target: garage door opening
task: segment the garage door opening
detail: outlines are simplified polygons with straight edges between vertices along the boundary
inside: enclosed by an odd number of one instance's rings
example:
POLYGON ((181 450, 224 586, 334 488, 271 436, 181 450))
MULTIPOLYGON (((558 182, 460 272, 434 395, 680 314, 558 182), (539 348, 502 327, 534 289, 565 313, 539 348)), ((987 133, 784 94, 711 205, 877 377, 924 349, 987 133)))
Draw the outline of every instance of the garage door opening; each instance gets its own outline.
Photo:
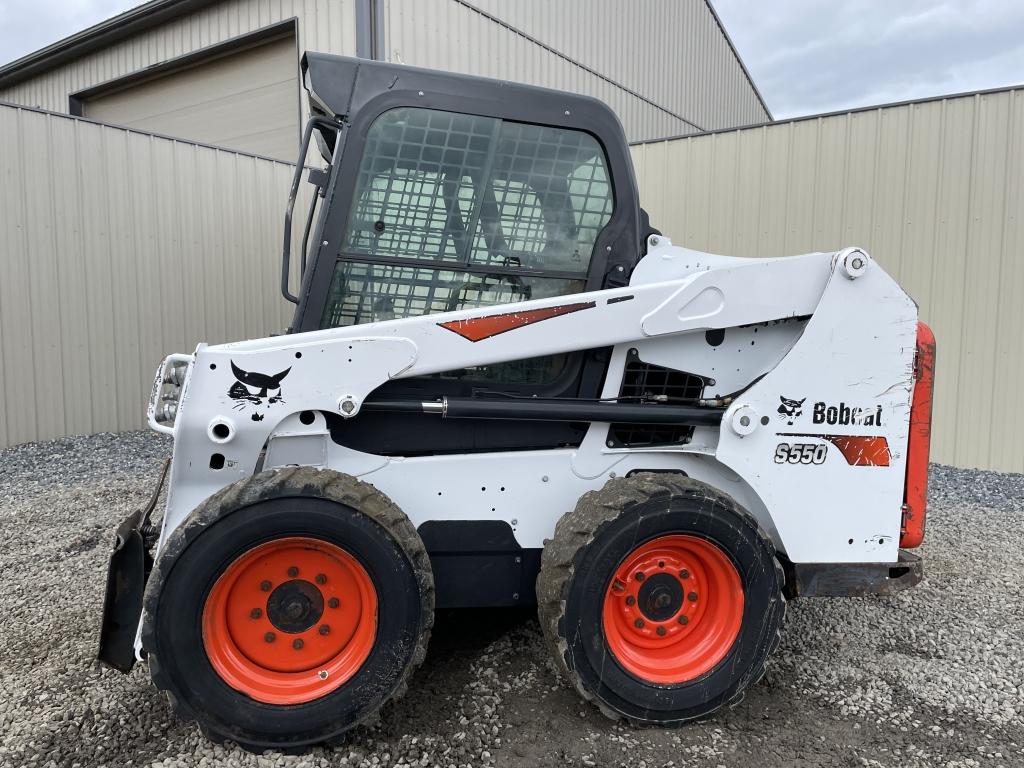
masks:
POLYGON ((151 76, 133 75, 73 97, 82 116, 108 123, 224 147, 294 162, 299 142, 300 122, 300 93, 298 75, 298 56, 293 26, 286 31, 254 42, 236 41, 216 48, 151 76))

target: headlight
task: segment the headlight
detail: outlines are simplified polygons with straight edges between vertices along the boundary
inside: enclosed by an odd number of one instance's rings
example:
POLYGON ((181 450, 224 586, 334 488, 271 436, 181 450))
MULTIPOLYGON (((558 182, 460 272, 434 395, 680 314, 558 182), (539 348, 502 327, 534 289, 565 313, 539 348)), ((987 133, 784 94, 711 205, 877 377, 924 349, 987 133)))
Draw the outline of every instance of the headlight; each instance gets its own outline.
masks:
POLYGON ((150 424, 161 431, 165 431, 172 426, 176 418, 183 387, 188 371, 191 359, 173 359, 174 357, 185 358, 185 356, 174 356, 162 365, 162 371, 158 373, 158 377, 154 387, 153 399, 150 404, 150 424))
POLYGON ((164 403, 158 407, 155 416, 156 420, 161 423, 173 423, 177 410, 177 401, 174 402, 164 403))
POLYGON ((163 379, 163 383, 174 385, 178 390, 183 385, 188 366, 188 362, 176 362, 167 367, 163 379))

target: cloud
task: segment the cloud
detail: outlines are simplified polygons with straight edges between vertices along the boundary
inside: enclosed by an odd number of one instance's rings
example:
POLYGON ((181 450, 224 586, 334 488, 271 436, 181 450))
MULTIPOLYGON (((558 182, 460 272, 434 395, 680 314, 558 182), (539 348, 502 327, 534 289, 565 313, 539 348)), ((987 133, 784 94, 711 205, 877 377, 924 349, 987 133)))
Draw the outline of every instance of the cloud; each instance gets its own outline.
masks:
POLYGON ((84 29, 139 4, 138 0, 0 0, 0 66, 84 29))
POLYGON ((978 90, 1020 83, 1024 78, 1024 7, 1018 0, 968 0, 940 2, 933 0, 902 0, 895 2, 860 0, 777 0, 759 5, 761 13, 751 13, 750 0, 712 0, 724 24, 774 115, 780 118, 964 91, 978 90))

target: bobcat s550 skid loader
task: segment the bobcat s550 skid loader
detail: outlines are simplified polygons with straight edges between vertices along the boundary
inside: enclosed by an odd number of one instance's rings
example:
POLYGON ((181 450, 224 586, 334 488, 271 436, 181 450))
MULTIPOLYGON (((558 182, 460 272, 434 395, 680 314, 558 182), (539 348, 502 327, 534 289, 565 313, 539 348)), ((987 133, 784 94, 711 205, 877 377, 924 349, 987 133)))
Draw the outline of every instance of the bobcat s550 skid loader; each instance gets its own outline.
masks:
POLYGON ((123 523, 111 563, 100 658, 123 671, 142 658, 180 716, 197 719, 206 734, 257 750, 329 743, 401 694, 424 657, 436 607, 536 605, 551 654, 567 681, 608 715, 640 724, 678 725, 737 701, 759 677, 778 642, 788 597, 890 593, 920 580, 920 560, 900 549, 918 546, 923 535, 934 341, 908 295, 861 249, 772 259, 723 257, 679 248, 651 227, 640 205, 625 137, 613 112, 594 99, 521 85, 311 53, 302 66, 314 113, 305 129, 286 219, 282 291, 296 306, 290 334, 196 349, 167 357, 156 372, 149 412, 152 427, 175 438, 162 524, 149 523, 156 500, 123 523), (297 295, 289 287, 291 216, 312 137, 327 165, 308 174, 316 189, 307 219, 297 295))

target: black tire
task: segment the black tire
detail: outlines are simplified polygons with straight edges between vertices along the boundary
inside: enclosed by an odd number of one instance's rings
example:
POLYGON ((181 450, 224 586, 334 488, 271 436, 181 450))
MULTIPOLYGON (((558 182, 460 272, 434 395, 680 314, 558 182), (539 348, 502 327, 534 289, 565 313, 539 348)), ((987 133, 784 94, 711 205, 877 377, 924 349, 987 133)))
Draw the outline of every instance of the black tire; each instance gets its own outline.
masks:
POLYGON ((406 515, 375 487, 334 471, 299 467, 262 472, 221 490, 197 508, 171 536, 155 564, 144 598, 142 641, 154 683, 166 693, 177 716, 197 720, 205 735, 215 741, 232 740, 251 752, 272 749, 296 752, 313 745, 336 743, 344 732, 373 720, 384 703, 405 693, 410 675, 424 659, 433 619, 434 589, 429 560, 420 537, 406 515), (228 686, 212 666, 203 645, 202 618, 205 602, 219 575, 243 553, 270 540, 293 536, 307 536, 338 545, 356 559, 371 578, 379 596, 376 635, 368 657, 352 678, 330 693, 307 703, 289 705, 263 704, 228 686))
POLYGON ((681 475, 645 473, 609 481, 602 489, 585 494, 574 509, 558 522, 553 539, 545 543, 537 584, 538 608, 543 631, 560 672, 584 698, 595 703, 612 720, 624 717, 636 725, 672 726, 709 716, 721 707, 738 703, 747 687, 762 677, 767 658, 778 645, 785 612, 784 575, 772 544, 754 520, 732 498, 710 486, 681 475), (706 673, 680 684, 653 683, 637 677, 620 664, 608 644, 602 620, 602 607, 616 570, 629 554, 646 542, 670 534, 687 534, 709 541, 726 554, 738 572, 744 593, 742 620, 738 634, 726 656, 706 673))

